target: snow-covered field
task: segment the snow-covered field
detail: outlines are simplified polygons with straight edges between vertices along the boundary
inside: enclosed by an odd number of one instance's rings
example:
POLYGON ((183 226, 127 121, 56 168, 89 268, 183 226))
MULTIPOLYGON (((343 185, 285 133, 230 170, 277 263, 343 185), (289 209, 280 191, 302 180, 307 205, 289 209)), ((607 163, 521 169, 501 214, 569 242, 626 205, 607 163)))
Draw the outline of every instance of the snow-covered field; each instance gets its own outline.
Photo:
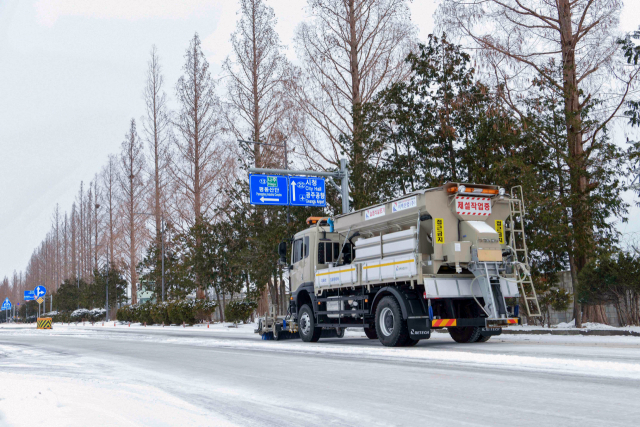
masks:
POLYGON ((496 418, 486 417, 483 402, 494 410, 509 410, 514 425, 539 425, 564 420, 564 425, 629 425, 626 421, 640 417, 640 337, 622 336, 501 335, 483 344, 460 345, 453 342, 447 334, 437 332, 414 348, 384 348, 376 341, 367 340, 361 331, 347 331, 344 339, 328 339, 312 345, 299 340, 263 341, 253 331, 255 325, 174 327, 89 323, 76 325, 55 324, 53 330, 37 330, 31 326, 10 325, 0 326, 0 425, 86 425, 99 418, 99 425, 419 425, 424 416, 445 425, 495 425, 496 418), (475 395, 475 417, 468 419, 466 412, 445 410, 463 395, 475 395), (524 402, 523 413, 514 404, 532 392, 538 405, 524 402), (377 413, 386 405, 390 411, 394 403, 403 410, 386 415, 377 413), (619 398, 599 398, 596 405, 588 393, 602 396, 603 390, 619 398), (435 391, 442 403, 436 408, 429 396, 435 391), (598 406, 600 415, 587 417, 584 415, 598 406), (563 409, 560 400, 579 402, 563 409), (379 394, 387 388, 394 391, 390 397, 379 394), (619 411, 606 407, 625 403, 619 411), (313 397, 300 408, 301 398, 313 397), (366 405, 373 397, 376 408, 366 405), (407 387, 393 389, 399 382, 407 387))

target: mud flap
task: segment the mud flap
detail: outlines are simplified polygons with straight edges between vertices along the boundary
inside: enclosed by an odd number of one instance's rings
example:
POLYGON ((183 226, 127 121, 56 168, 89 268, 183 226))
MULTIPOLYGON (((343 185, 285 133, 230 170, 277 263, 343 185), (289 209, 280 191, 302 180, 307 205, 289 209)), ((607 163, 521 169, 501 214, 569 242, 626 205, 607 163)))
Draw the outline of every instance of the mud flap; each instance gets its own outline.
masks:
POLYGON ((407 324, 410 336, 410 338, 415 340, 426 339, 430 339, 430 324, 430 320, 428 316, 422 317, 409 317, 407 320, 407 324))

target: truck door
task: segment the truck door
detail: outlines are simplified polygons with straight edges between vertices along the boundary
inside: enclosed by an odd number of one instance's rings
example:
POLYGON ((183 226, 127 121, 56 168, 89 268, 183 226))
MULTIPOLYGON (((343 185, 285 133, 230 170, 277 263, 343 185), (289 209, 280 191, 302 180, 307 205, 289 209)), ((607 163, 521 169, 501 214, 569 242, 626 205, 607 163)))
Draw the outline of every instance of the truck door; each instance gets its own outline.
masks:
POLYGON ((292 262, 293 268, 291 274, 292 286, 292 290, 296 290, 302 283, 313 281, 309 274, 305 269, 309 255, 309 237, 305 236, 294 240, 292 248, 292 262))

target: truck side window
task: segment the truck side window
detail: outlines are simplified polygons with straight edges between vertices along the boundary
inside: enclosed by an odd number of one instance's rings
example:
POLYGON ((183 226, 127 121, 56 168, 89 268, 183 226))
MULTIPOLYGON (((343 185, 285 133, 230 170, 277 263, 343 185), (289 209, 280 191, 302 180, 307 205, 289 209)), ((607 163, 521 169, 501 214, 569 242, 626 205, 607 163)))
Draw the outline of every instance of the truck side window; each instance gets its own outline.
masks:
POLYGON ((294 241, 293 248, 292 253, 293 251, 293 263, 297 263, 298 262, 302 259, 303 247, 302 243, 303 243, 302 239, 298 239, 294 241))
POLYGON ((307 258, 309 255, 309 240, 310 240, 308 236, 306 237, 304 237, 304 258, 307 258))
POLYGON ((318 245, 318 264, 325 264, 325 254, 324 247, 325 249, 325 244, 324 242, 320 242, 318 245))
POLYGON ((332 262, 334 261, 333 250, 333 246, 331 242, 327 242, 326 244, 325 242, 326 258, 327 262, 332 262))

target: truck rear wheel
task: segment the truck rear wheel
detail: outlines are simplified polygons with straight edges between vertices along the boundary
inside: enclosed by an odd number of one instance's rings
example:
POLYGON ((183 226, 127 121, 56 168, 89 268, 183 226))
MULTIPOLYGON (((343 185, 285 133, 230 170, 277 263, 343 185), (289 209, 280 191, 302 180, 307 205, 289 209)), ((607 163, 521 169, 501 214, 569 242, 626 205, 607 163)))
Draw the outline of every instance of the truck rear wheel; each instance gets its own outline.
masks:
POLYGON ((380 302, 376 310, 376 320, 375 325, 378 338, 383 345, 391 347, 398 347, 403 346, 409 337, 409 335, 406 321, 403 318, 401 309, 396 299, 391 296, 386 296, 380 302))
POLYGON ((477 341, 480 335, 481 327, 449 327, 448 331, 453 340, 459 343, 473 343, 477 341))
POLYGON ((491 335, 488 335, 484 336, 480 335, 477 340, 476 342, 480 342, 479 343, 488 341, 491 337, 491 335))
POLYGON ((364 328, 364 332, 368 339, 378 339, 378 336, 375 327, 371 327, 373 328, 364 328))
POLYGON ((312 309, 308 305, 304 304, 300 310, 298 318, 299 334, 302 340, 306 342, 316 342, 319 340, 322 333, 322 328, 315 328, 315 320, 312 309))

